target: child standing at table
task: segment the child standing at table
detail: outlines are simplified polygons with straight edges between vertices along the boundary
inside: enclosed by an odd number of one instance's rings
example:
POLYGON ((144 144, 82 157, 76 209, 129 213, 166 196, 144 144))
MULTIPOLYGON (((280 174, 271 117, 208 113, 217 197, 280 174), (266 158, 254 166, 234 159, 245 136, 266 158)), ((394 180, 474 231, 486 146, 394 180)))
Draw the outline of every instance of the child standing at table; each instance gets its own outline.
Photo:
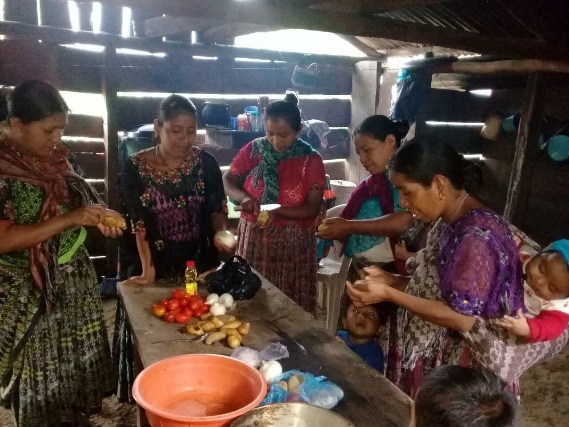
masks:
POLYGON ((524 283, 524 303, 528 312, 524 315, 520 309, 515 316, 506 316, 497 322, 502 326, 516 335, 526 338, 530 342, 546 341, 555 339, 560 336, 569 324, 569 240, 559 240, 554 242, 546 249, 538 253, 529 253, 526 245, 520 249, 520 256, 524 265, 525 278, 524 283))
POLYGON ((379 330, 383 320, 380 311, 376 305, 369 305, 357 308, 351 302, 347 309, 346 315, 344 319, 344 324, 346 329, 338 330, 336 334, 339 340, 342 340, 348 347, 362 358, 367 364, 383 374, 384 372, 384 358, 383 351, 378 341, 379 330))

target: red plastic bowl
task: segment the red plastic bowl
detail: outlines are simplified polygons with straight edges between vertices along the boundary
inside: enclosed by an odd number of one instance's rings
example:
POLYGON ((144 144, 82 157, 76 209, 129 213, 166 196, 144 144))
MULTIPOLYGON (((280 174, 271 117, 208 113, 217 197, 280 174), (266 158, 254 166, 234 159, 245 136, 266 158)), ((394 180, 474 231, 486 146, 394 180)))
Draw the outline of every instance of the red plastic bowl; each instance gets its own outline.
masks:
POLYGON ((207 354, 196 354, 168 358, 148 366, 137 377, 133 386, 133 397, 140 406, 145 409, 148 420, 152 427, 209 427, 228 426, 232 420, 256 407, 266 395, 267 385, 259 372, 245 363, 226 356, 207 354))

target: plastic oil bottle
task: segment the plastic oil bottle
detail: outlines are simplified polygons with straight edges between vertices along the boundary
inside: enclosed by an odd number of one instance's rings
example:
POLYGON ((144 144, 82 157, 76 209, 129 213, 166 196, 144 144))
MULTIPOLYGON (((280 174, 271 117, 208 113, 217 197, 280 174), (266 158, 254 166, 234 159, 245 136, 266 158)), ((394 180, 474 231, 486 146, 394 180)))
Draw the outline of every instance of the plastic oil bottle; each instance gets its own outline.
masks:
POLYGON ((197 295, 198 291, 196 277, 197 279, 197 271, 195 265, 195 261, 191 260, 186 262, 185 279, 185 283, 186 293, 189 295, 197 295))

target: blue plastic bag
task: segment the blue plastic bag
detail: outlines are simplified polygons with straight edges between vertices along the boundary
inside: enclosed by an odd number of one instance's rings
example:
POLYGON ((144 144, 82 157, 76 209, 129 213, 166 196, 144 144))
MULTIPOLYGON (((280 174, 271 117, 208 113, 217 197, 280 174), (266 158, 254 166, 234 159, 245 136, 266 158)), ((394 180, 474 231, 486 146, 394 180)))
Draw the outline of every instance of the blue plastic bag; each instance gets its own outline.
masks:
POLYGON ((300 401, 304 402, 327 409, 331 409, 337 405, 339 401, 343 398, 344 394, 341 388, 335 384, 329 381, 323 376, 316 377, 309 373, 296 370, 291 370, 285 372, 278 377, 272 385, 267 395, 259 406, 263 406, 269 404, 296 401, 300 401), (292 375, 303 376, 303 381, 299 387, 298 393, 288 392, 277 383, 280 381, 288 381, 292 375))

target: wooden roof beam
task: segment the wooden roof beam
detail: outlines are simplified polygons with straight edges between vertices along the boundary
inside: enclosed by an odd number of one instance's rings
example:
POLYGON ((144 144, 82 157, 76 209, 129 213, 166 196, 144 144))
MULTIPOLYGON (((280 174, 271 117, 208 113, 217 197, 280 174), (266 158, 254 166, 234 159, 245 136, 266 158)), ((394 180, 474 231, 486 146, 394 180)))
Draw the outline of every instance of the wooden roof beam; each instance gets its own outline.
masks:
MULTIPOLYGON (((148 19, 144 22, 144 36, 149 38, 154 37, 164 37, 173 34, 198 30, 209 27, 216 24, 211 19, 173 16, 161 16, 148 19)), ((218 20, 218 24, 224 23, 224 21, 218 20)))
POLYGON ((350 13, 365 14, 378 14, 384 12, 392 11, 443 3, 449 0, 384 0, 380 1, 374 0, 351 0, 347 2, 344 0, 333 0, 329 1, 319 2, 311 6, 316 9, 350 13))
POLYGON ((201 17, 224 20, 228 22, 239 22, 268 25, 272 26, 330 32, 350 35, 383 38, 421 44, 445 47, 487 54, 527 58, 563 58, 569 56, 569 48, 561 43, 549 43, 534 39, 505 38, 484 36, 476 33, 402 21, 393 19, 336 12, 329 12, 305 8, 276 7, 259 0, 253 0, 246 2, 227 2, 223 0, 164 0, 160 2, 153 0, 98 0, 102 3, 120 5, 176 16, 201 17))
MULTIPOLYGON (((133 37, 127 38, 117 35, 105 33, 95 33, 84 31, 74 31, 67 29, 43 26, 35 26, 16 22, 0 21, 0 34, 61 44, 74 43, 83 43, 147 51, 153 53, 164 53, 182 56, 214 56, 230 58, 241 57, 256 59, 275 60, 297 63, 303 59, 304 54, 300 53, 273 51, 221 45, 214 45, 198 43, 193 44, 169 41, 163 42, 150 39, 133 37)), ((315 62, 324 65, 351 67, 363 58, 355 58, 342 56, 324 55, 311 55, 315 62)))
POLYGON ((205 30, 202 35, 204 41, 211 43, 233 39, 235 37, 249 34, 257 32, 264 32, 282 29, 279 27, 271 27, 263 25, 244 23, 223 23, 224 24, 205 30))

